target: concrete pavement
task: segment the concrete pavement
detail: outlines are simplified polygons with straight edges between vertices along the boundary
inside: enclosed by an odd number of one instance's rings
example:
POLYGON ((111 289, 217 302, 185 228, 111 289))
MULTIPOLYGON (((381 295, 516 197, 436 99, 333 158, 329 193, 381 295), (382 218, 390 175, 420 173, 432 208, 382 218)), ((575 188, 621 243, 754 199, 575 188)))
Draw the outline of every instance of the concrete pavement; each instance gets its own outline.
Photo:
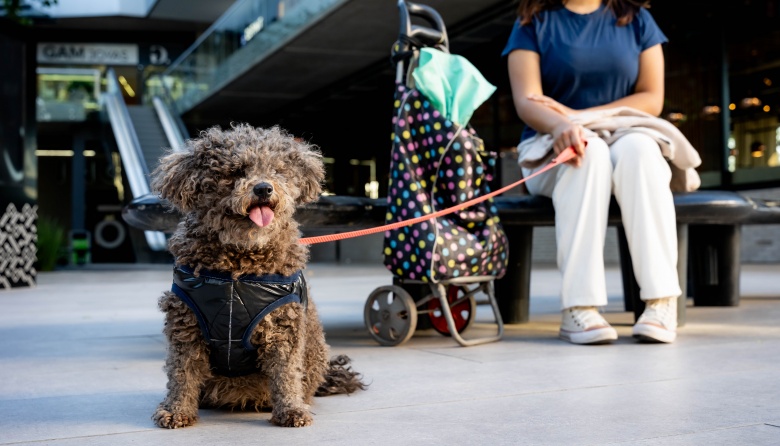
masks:
MULTIPOLYGON (((532 276, 532 322, 507 326, 502 341, 466 348, 432 330, 419 330, 405 345, 380 347, 368 334, 363 324, 363 305, 374 288, 390 284, 393 277, 380 265, 346 265, 315 263, 308 267, 308 277, 333 353, 347 353, 370 386, 354 395, 316 398, 314 426, 300 429, 279 428, 268 423, 269 414, 202 410, 199 424, 185 429, 165 430, 153 426, 150 416, 165 392, 162 316, 155 305, 159 294, 170 286, 171 272, 167 265, 98 265, 39 274, 37 287, 0 292, 0 445, 246 445, 251 444, 338 445, 780 445, 780 265, 744 265, 740 307, 690 307, 676 344, 638 344, 629 336, 633 314, 623 311, 619 270, 608 269, 610 302, 605 315, 622 336, 614 345, 574 346, 557 339, 559 277, 554 269, 535 266, 532 276)), ((480 306, 476 325, 462 335, 489 333, 490 310, 480 306)))

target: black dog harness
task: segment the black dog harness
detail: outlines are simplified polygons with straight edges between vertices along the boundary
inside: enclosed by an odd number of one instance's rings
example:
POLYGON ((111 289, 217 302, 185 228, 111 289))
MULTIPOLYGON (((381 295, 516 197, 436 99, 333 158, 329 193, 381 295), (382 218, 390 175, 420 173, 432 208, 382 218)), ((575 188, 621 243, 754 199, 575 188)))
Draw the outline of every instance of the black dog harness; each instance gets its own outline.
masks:
POLYGON ((306 308, 308 301, 306 281, 301 270, 290 276, 272 274, 264 275, 245 275, 234 281, 228 274, 205 270, 201 270, 196 278, 192 269, 186 266, 178 266, 174 268, 172 290, 195 313, 204 336, 210 347, 210 363, 214 373, 226 376, 240 376, 258 372, 257 361, 257 347, 252 345, 250 341, 251 334, 261 319, 275 309, 289 303, 300 303, 306 308))

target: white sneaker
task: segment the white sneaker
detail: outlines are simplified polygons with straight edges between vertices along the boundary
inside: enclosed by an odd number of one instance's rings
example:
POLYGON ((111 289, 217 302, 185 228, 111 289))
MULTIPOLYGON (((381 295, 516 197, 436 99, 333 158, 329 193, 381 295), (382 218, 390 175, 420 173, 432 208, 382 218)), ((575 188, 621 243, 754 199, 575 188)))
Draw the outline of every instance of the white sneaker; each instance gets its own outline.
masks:
POLYGON ((608 343, 617 339, 617 332, 601 315, 596 307, 571 307, 562 311, 562 321, 559 334, 560 338, 568 341, 574 344, 593 344, 608 343))
POLYGON ((632 332, 634 337, 643 341, 669 343, 673 342, 676 338, 677 318, 677 297, 655 299, 646 301, 646 308, 634 326, 632 332))

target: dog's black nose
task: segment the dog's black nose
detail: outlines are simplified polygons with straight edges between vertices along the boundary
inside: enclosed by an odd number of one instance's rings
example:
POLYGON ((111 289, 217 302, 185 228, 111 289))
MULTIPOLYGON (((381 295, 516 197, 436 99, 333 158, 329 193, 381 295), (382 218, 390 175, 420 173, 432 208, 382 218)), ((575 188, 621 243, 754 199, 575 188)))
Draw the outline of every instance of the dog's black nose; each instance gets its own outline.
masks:
POLYGON ((273 186, 266 182, 262 182, 257 184, 253 188, 253 193, 261 199, 269 199, 273 192, 273 186))

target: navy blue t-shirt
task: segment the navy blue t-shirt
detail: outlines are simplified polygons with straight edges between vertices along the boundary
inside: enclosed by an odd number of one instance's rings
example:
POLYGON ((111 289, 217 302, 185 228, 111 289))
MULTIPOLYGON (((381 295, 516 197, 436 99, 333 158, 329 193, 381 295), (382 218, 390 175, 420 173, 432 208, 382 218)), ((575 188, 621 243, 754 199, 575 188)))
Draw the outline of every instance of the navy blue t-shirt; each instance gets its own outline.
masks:
MULTIPOLYGON (((543 11, 530 24, 522 26, 516 21, 502 55, 506 56, 515 49, 522 49, 537 52, 540 56, 542 93, 573 109, 578 110, 613 102, 634 92, 639 70, 639 56, 641 52, 657 44, 668 41, 648 11, 644 7, 627 26, 617 26, 615 14, 602 4, 597 11, 587 14, 578 14, 561 7, 543 11)), ((527 126, 521 139, 527 138, 537 133, 527 126)))

